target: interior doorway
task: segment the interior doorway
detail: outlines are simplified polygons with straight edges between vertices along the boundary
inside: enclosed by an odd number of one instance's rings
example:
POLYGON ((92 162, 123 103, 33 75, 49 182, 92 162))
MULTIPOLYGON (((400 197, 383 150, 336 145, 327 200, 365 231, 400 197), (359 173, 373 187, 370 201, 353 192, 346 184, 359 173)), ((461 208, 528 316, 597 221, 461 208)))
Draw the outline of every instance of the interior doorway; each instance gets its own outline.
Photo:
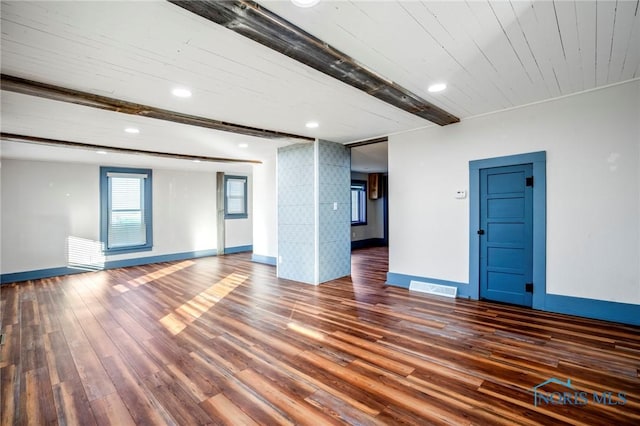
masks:
POLYGON ((351 202, 352 218, 351 233, 352 249, 371 247, 388 247, 389 231, 388 156, 388 141, 384 139, 355 144, 351 148, 351 202))
POLYGON ((528 306, 538 309, 544 309, 546 294, 546 151, 469 161, 469 210, 470 214, 469 231, 469 297, 473 299, 483 298, 528 306), (494 282, 487 282, 488 273, 496 273, 494 282), (503 272, 513 273, 511 277, 498 275, 503 272), (486 230, 492 225, 497 234, 486 230), (522 249, 522 258, 517 258, 516 253, 522 249), (524 252, 530 249, 530 255, 524 252), (492 207, 495 213, 489 211, 492 207))

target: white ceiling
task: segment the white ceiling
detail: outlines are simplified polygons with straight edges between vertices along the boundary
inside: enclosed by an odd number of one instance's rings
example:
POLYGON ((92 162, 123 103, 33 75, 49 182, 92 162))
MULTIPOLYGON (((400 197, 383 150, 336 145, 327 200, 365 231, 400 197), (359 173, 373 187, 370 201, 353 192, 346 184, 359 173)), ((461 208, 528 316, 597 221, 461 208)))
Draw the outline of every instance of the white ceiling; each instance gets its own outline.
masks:
MULTIPOLYGON (((345 143, 430 126, 430 122, 400 110, 168 2, 59 2, 1 1, 2 34, 2 73, 170 110, 251 126, 345 143), (177 100, 169 91, 178 84, 192 88, 193 98, 177 100), (320 122, 320 128, 309 130, 303 124, 311 119, 320 122)), ((260 1, 262 5, 350 56, 372 70, 463 119, 640 77, 640 15, 637 1, 322 1, 314 8, 297 8, 288 1, 260 1), (445 92, 431 95, 426 89, 430 84, 443 81, 449 85, 445 92)), ((79 142, 220 157, 261 159, 292 140, 265 140, 62 103, 2 91, 2 131, 79 142), (122 130, 132 124, 142 131, 137 135, 127 135, 122 130), (237 147, 243 141, 250 145, 245 150, 237 147)), ((53 149, 2 142, 3 157, 28 157, 38 150, 45 159, 53 149)))

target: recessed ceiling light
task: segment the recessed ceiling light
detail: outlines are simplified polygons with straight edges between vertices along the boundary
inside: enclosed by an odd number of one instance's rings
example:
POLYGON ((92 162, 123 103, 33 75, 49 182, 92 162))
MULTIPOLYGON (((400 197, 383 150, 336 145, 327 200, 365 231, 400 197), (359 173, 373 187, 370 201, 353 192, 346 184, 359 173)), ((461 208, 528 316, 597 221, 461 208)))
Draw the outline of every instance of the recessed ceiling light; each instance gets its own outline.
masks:
POLYGON ((127 133, 134 134, 139 134, 140 132, 140 130, 136 128, 132 127, 128 127, 123 130, 127 133))
POLYGON ((172 90, 172 94, 177 97, 184 98, 188 98, 192 96, 192 92, 188 89, 183 87, 177 87, 172 90))
POLYGON ((306 8, 312 7, 319 3, 320 0, 291 0, 291 1, 294 5, 299 7, 306 8))
POLYGON ((194 159, 194 160, 191 161, 195 163, 199 163, 202 161, 198 159, 194 159))
POLYGON ((305 124, 306 127, 311 129, 320 127, 318 122, 310 121, 305 124))
POLYGON ((237 146, 240 148, 248 148, 249 145, 246 143, 241 143, 237 146))
POLYGON ((98 150, 100 151, 96 151, 96 154, 104 155, 108 153, 107 152, 103 150, 98 150))
POLYGON ((448 86, 444 83, 436 83, 438 84, 434 84, 428 87, 428 91, 432 93, 440 92, 446 89, 447 87, 448 86))

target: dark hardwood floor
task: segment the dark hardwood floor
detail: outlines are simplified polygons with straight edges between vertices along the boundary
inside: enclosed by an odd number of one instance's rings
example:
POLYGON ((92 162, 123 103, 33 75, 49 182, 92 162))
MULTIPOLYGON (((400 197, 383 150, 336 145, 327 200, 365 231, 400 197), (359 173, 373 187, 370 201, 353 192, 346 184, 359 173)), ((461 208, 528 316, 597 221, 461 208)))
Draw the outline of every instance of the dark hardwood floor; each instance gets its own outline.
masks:
POLYGON ((242 425, 309 424, 456 424, 533 424, 640 425, 640 328, 474 301, 442 299, 384 285, 387 262, 386 248, 354 251, 352 276, 316 287, 275 278, 275 267, 250 262, 247 253, 97 272, 1 286, 3 344, 0 348, 0 408, 2 425, 45 424, 90 425, 164 424, 179 425, 216 424, 242 425), (538 400, 533 388, 552 378, 567 384, 551 383, 539 388, 538 400))

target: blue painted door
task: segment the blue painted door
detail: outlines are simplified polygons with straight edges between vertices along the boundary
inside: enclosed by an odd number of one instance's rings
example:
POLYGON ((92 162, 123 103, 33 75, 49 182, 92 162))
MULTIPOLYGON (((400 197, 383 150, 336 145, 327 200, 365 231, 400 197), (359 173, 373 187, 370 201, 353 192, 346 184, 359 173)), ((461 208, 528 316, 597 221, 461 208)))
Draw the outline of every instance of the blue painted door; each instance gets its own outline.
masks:
POLYGON ((533 187, 532 164, 480 169, 480 228, 478 232, 480 240, 480 298, 532 307, 532 288, 526 284, 532 283, 533 267, 533 187))

